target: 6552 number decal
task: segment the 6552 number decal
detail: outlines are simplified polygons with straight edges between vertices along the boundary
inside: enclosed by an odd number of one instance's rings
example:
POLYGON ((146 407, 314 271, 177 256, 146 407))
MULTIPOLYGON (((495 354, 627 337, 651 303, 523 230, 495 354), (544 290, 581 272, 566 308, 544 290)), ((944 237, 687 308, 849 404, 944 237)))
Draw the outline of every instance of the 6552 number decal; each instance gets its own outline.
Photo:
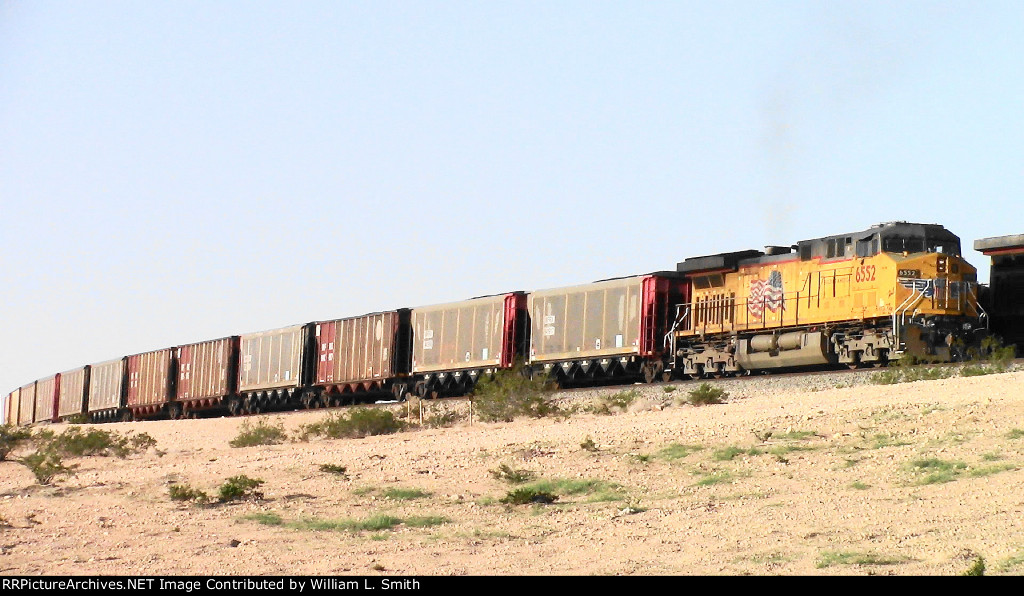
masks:
POLYGON ((865 265, 857 268, 855 275, 856 282, 862 282, 875 281, 876 266, 872 265, 865 265))

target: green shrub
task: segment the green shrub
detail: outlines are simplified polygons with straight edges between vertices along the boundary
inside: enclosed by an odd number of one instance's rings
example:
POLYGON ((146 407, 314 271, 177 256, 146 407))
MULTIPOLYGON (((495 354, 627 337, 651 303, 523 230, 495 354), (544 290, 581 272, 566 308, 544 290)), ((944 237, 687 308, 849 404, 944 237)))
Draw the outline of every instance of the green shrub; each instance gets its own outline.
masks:
POLYGON ((556 494, 530 487, 524 487, 508 492, 505 497, 501 499, 502 503, 514 505, 531 504, 531 503, 548 504, 555 502, 558 498, 556 494))
POLYGON ((684 458, 697 451, 704 449, 704 447, 699 445, 687 445, 674 443, 665 447, 658 452, 658 457, 668 460, 674 460, 684 458))
POLYGON ((964 462, 956 461, 948 461, 935 458, 928 458, 926 459, 921 459, 911 462, 906 466, 910 471, 918 476, 916 484, 925 485, 949 482, 955 479, 959 474, 965 470, 967 466, 964 462))
POLYGON ((816 565, 817 568, 824 568, 835 565, 892 565, 904 562, 907 559, 900 557, 888 557, 872 553, 842 552, 827 551, 822 553, 821 557, 816 565))
POLYGON ((474 388, 472 398, 477 414, 482 421, 489 422, 499 421, 510 422, 516 418, 527 416, 536 418, 558 414, 559 411, 551 396, 554 386, 543 377, 529 378, 521 364, 513 368, 500 370, 489 378, 481 378, 474 388))
POLYGON ((729 461, 742 454, 753 456, 759 455, 764 452, 755 448, 746 449, 735 446, 729 446, 715 451, 712 455, 712 458, 717 461, 729 461))
POLYGON ((342 519, 338 520, 323 520, 316 518, 312 518, 286 524, 288 526, 304 530, 327 531, 348 531, 352 532, 367 531, 380 531, 390 529, 402 523, 402 518, 386 515, 375 515, 363 520, 342 519))
POLYGON ((507 464, 501 464, 498 468, 490 471, 491 475, 496 479, 504 481, 513 484, 522 484, 530 481, 535 477, 534 473, 527 470, 515 469, 507 464))
POLYGON ((307 440, 312 437, 320 436, 333 439, 342 438, 359 438, 376 435, 391 434, 401 431, 406 425, 389 410, 376 408, 356 408, 346 412, 333 413, 329 415, 319 422, 303 425, 299 431, 298 436, 299 440, 307 440))
POLYGON ((0 461, 6 461, 9 455, 18 448, 30 441, 32 437, 32 431, 28 428, 15 426, 10 424, 0 426, 0 461))
POLYGON ((952 367, 938 367, 920 363, 919 359, 912 356, 904 356, 886 370, 875 373, 871 376, 871 383, 884 385, 929 380, 937 380, 951 377, 956 373, 956 369, 952 367))
POLYGON ((598 414, 610 415, 618 411, 626 411, 631 404, 640 396, 639 391, 632 389, 605 395, 598 398, 596 406, 594 408, 594 412, 598 414))
POLYGON ((986 568, 984 558, 978 555, 971 566, 961 575, 966 576, 984 576, 986 568))
POLYGON ((83 430, 77 426, 71 426, 64 433, 58 434, 49 429, 39 430, 33 435, 30 429, 7 426, 0 427, 0 461, 8 459, 13 450, 29 443, 36 443, 36 451, 15 461, 27 467, 41 484, 48 484, 58 476, 73 474, 75 466, 68 466, 63 463, 63 456, 114 456, 123 458, 132 453, 145 450, 156 445, 155 440, 147 434, 121 436, 113 432, 96 429, 83 430))
POLYGON ((991 337, 987 337, 982 340, 980 351, 970 350, 969 355, 972 363, 964 366, 961 370, 961 376, 968 377, 1002 373, 1007 371, 1012 367, 1016 349, 1012 346, 1002 346, 998 339, 991 337))
POLYGON ((42 449, 24 457, 19 461, 31 471, 40 484, 48 484, 56 477, 62 475, 69 475, 73 473, 75 466, 65 466, 60 455, 52 450, 42 449))
POLYGON ((111 456, 123 458, 133 453, 142 452, 156 445, 156 441, 146 433, 122 436, 114 432, 93 428, 83 431, 81 427, 71 426, 64 433, 58 434, 48 431, 40 431, 36 437, 42 448, 62 455, 75 457, 90 456, 111 456))
POLYGON ((429 428, 440 428, 452 426, 462 420, 465 416, 454 410, 437 410, 431 409, 428 415, 424 417, 423 425, 429 428))
POLYGON ((205 504, 210 500, 208 495, 204 492, 194 488, 187 484, 173 484, 169 486, 169 495, 171 500, 180 501, 191 501, 200 504, 205 504))
POLYGON ((241 517, 242 520, 249 521, 255 521, 263 525, 280 526, 284 524, 284 520, 279 514, 271 512, 263 512, 259 513, 248 514, 241 517))
POLYGON ((717 404, 725 403, 726 398, 730 395, 721 389, 713 386, 708 383, 703 383, 697 388, 690 391, 687 400, 691 405, 698 406, 717 404))
POLYGON ((810 431, 793 430, 781 433, 776 433, 771 437, 776 440, 785 440, 790 441, 812 439, 819 436, 816 431, 810 431))
POLYGON ((428 516, 414 516, 404 519, 404 525, 411 527, 420 528, 431 527, 451 523, 450 519, 443 516, 430 515, 428 516))
POLYGON ((284 429, 283 422, 278 420, 274 424, 262 419, 253 424, 248 420, 244 421, 238 435, 229 442, 229 446, 237 448, 264 445, 281 444, 287 440, 287 434, 284 429))
POLYGON ((347 479, 347 467, 333 464, 322 464, 319 466, 319 470, 325 472, 341 476, 347 479))
MULTIPOLYGON (((285 521, 280 515, 271 512, 249 514, 238 518, 245 521, 254 521, 263 525, 280 526, 309 531, 317 531, 380 532, 392 529, 403 524, 412 528, 427 528, 452 522, 449 518, 435 515, 413 516, 405 519, 389 515, 377 514, 362 520, 348 519, 330 519, 310 518, 294 521, 285 521)), ((376 535, 372 539, 384 539, 384 536, 376 535)))
POLYGON ((382 496, 385 498, 393 500, 413 500, 430 496, 431 493, 417 489, 390 488, 383 491, 382 496))
POLYGON ((221 502, 253 497, 258 498, 263 498, 260 493, 255 492, 255 489, 265 482, 260 479, 254 479, 244 475, 238 475, 230 478, 221 485, 218 490, 218 497, 221 502))

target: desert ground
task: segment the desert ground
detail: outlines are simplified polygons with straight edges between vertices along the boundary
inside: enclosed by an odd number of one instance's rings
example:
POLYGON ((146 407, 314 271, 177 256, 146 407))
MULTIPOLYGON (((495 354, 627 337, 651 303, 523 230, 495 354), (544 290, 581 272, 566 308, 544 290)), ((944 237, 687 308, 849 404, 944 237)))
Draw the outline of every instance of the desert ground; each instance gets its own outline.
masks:
MULTIPOLYGON (((230 447, 244 422, 281 422, 290 433, 329 414, 321 410, 232 418, 106 424, 104 430, 153 436, 157 447, 126 457, 76 457, 76 472, 44 487, 18 462, 0 462, 0 575, 72 574, 497 575, 606 574, 961 575, 982 557, 987 575, 1024 572, 1024 372, 886 385, 872 384, 870 371, 788 377, 776 376, 715 381, 729 396, 725 404, 698 407, 677 403, 697 386, 692 382, 581 390, 564 394, 559 404, 572 415, 498 423, 463 420, 445 428, 419 428, 419 405, 392 405, 399 412, 413 411, 409 431, 357 439, 315 439, 252 447, 230 447), (213 494, 227 478, 242 474, 262 480, 261 497, 204 505, 170 499, 169 487, 184 484, 213 494), (517 486, 493 474, 501 467, 530 474, 559 498, 551 504, 506 505, 502 499, 517 486), (638 396, 626 410, 608 415, 587 412, 603 396, 634 389, 638 396), (320 469, 324 463, 344 468, 344 475, 320 469), (365 522, 391 518, 377 527, 365 522)), ((423 402, 428 417, 444 409, 468 415, 469 401, 440 400, 423 402)))

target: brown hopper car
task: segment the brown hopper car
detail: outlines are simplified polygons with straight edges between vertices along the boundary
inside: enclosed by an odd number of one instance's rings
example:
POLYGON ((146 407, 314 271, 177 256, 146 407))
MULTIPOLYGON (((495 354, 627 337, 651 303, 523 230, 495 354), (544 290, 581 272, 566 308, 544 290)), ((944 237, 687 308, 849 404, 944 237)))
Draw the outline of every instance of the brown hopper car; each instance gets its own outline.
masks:
POLYGON ((34 416, 35 410, 36 384, 33 382, 20 388, 18 424, 22 426, 31 424, 35 421, 34 416))
POLYGON ((404 381, 408 374, 410 310, 403 309, 336 320, 315 322, 316 375, 314 380, 321 393, 307 393, 306 404, 317 399, 320 404, 337 405, 362 393, 391 392, 400 398, 404 396, 407 385, 404 381))
POLYGON ((125 358, 118 359, 90 365, 89 385, 86 414, 94 421, 108 421, 117 419, 123 406, 125 367, 125 358))
POLYGON ((66 419, 72 416, 80 415, 87 409, 87 396, 89 372, 89 366, 83 366, 60 374, 60 383, 57 415, 58 419, 66 419))
POLYGON ((482 297, 460 302, 416 308, 412 310, 413 347, 412 354, 412 371, 415 379, 414 392, 421 396, 431 393, 461 394, 471 388, 479 375, 512 366, 525 338, 526 326, 526 294, 521 291, 493 296, 482 297))
POLYGON ((637 377, 644 375, 650 383, 661 371, 663 359, 669 350, 666 344, 666 336, 674 319, 676 305, 684 303, 688 296, 688 284, 673 272, 608 280, 577 286, 537 291, 528 295, 531 325, 530 362, 535 370, 542 369, 555 376, 564 383, 603 377, 637 377))
POLYGON ((177 351, 177 371, 176 402, 180 405, 182 416, 198 410, 226 407, 228 400, 237 395, 239 336, 224 338, 180 346, 177 351))
POLYGON ((59 398, 59 391, 61 376, 58 374, 37 381, 36 386, 36 391, 35 422, 54 422, 57 420, 56 413, 56 403, 59 398))

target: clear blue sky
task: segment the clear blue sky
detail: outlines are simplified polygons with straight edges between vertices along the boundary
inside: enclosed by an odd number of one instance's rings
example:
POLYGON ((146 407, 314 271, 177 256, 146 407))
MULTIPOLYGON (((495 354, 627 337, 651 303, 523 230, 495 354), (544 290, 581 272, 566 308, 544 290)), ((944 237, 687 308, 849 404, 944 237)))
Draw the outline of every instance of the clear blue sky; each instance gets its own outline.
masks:
MULTIPOLYGON (((688 256, 795 242, 897 219, 941 223, 960 235, 967 249, 976 238, 1024 232, 1024 5, 1019 2, 341 2, 0 2, 0 393, 55 372, 133 353, 249 331, 519 289, 537 289, 668 268, 688 256)), ((987 280, 985 258, 966 251, 987 280)))

